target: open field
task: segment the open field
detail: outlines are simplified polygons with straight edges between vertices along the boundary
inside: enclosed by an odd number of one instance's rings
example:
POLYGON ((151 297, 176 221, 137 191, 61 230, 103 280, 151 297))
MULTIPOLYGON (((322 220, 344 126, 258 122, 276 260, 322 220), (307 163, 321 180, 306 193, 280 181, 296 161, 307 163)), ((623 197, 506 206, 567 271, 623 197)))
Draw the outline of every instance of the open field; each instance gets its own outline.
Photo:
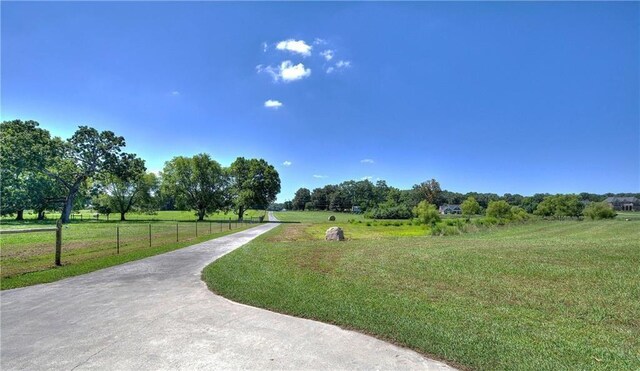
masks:
MULTIPOLYGON (((158 211, 152 214, 146 213, 131 212, 126 214, 127 221, 195 221, 197 218, 195 211, 158 211)), ((72 214, 72 221, 107 221, 107 216, 102 214, 96 219, 96 212, 91 210, 83 210, 72 214)), ((233 220, 237 219, 237 215, 232 212, 225 213, 219 212, 217 213, 208 215, 204 220, 211 221, 219 221, 231 219, 233 220)), ((257 218, 262 215, 266 215, 265 210, 247 210, 244 215, 245 219, 257 218)), ((15 221, 15 216, 2 216, 0 219, 4 227, 6 225, 18 224, 25 223, 15 221)), ((25 222, 37 222, 37 214, 29 211, 25 211, 24 216, 25 222)), ((61 213, 46 213, 46 220, 39 223, 49 223, 60 218, 61 213)), ((120 213, 110 213, 108 221, 112 222, 119 221, 120 217, 120 213)))
POLYGON ((302 317, 315 319, 368 333, 462 367, 480 369, 640 369, 640 225, 640 219, 633 213, 626 221, 619 217, 611 221, 541 221, 446 237, 392 237, 398 227, 342 223, 346 235, 353 239, 340 243, 323 241, 325 224, 302 223, 284 225, 217 261, 205 269, 203 276, 212 290, 232 300, 302 317))
MULTIPOLYGON (((63 226, 62 235, 62 267, 54 267, 55 243, 55 232, 43 232, 0 235, 1 247, 0 254, 1 288, 5 289, 52 281, 69 276, 75 275, 165 252, 247 228, 252 224, 201 222, 172 222, 152 222, 142 223, 137 221, 119 222, 105 222, 86 221, 71 223, 63 226)), ((19 229, 35 225, 28 222, 6 228, 3 223, 3 229, 19 229)))

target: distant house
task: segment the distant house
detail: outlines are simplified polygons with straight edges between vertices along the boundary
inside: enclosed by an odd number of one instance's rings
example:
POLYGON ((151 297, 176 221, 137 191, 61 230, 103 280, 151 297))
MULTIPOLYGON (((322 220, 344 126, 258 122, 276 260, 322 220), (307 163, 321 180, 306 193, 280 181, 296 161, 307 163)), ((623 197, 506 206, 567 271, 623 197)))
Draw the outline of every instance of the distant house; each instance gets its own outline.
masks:
POLYGON ((444 215, 447 214, 462 214, 462 211, 460 205, 448 205, 447 204, 440 206, 439 209, 440 214, 444 215))
POLYGON ((606 203, 612 208, 617 211, 640 211, 640 199, 633 197, 609 197, 604 200, 605 204, 606 203))

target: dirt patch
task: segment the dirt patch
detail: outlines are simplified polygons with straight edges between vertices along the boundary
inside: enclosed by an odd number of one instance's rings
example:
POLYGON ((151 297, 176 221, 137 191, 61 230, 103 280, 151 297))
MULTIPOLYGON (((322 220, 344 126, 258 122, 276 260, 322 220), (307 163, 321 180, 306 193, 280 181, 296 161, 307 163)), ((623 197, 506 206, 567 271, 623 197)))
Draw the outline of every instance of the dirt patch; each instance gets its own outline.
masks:
POLYGON ((315 272, 326 274, 334 272, 338 267, 345 251, 337 247, 337 244, 333 243, 332 246, 322 247, 313 247, 308 254, 301 254, 296 257, 296 265, 301 268, 315 272))
POLYGON ((304 241, 308 241, 312 239, 310 235, 306 231, 310 224, 287 224, 282 226, 283 227, 281 232, 268 238, 267 241, 270 242, 289 242, 304 241))

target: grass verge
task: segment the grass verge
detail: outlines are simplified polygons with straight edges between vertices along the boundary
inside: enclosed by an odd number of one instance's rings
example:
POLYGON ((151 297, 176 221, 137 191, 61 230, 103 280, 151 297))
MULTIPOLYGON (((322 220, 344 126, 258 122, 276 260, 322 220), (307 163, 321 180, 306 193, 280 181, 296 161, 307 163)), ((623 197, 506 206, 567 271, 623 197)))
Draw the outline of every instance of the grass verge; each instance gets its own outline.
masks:
POLYGON ((474 369, 506 370, 521 369, 640 369, 640 245, 640 221, 559 222, 555 221, 517 225, 469 234, 446 237, 384 237, 355 239, 341 243, 319 241, 313 225, 284 225, 211 264, 203 272, 203 278, 212 290, 232 300, 296 316, 314 319, 361 331, 416 350, 437 359, 474 369))
MULTIPOLYGON (((56 281, 65 278, 83 274, 116 265, 160 254, 178 249, 215 238, 238 232, 256 225, 240 225, 232 230, 226 230, 178 242, 164 242, 160 245, 149 247, 137 247, 130 249, 122 249, 119 255, 112 251, 107 255, 100 255, 90 254, 86 248, 81 248, 79 257, 72 255, 66 254, 63 246, 63 264, 60 268, 52 265, 53 254, 38 256, 35 263, 39 265, 36 271, 20 273, 4 277, 4 273, 8 270, 24 269, 25 263, 19 259, 3 259, 2 263, 3 271, 3 276, 0 280, 0 290, 9 289, 56 281), (47 266, 42 266, 44 258, 47 266)), ((9 235, 7 236, 30 237, 36 234, 9 235)), ((29 255, 30 263, 29 267, 34 264, 33 259, 35 255, 29 255)))

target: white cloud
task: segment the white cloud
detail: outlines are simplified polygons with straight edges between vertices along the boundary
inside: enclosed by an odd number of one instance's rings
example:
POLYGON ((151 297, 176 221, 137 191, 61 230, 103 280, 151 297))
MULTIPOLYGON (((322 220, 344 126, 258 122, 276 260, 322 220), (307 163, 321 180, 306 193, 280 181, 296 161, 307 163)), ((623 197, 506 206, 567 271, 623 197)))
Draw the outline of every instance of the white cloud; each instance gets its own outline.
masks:
POLYGON ((313 175, 314 178, 321 179, 326 178, 329 176, 323 175, 313 175))
POLYGON ((311 52, 312 46, 306 44, 304 40, 299 40, 289 39, 287 40, 281 41, 276 44, 276 49, 286 51, 284 50, 288 51, 306 56, 310 56, 311 52))
POLYGON ((290 161, 284 161, 282 164, 283 166, 288 167, 292 165, 292 162, 290 161))
POLYGON ((327 44, 327 41, 321 38, 315 38, 313 42, 314 45, 322 45, 327 44))
POLYGON ((329 74, 333 72, 335 70, 334 67, 329 67, 326 69, 326 73, 329 74))
POLYGON ((300 63, 294 66, 291 61, 287 60, 282 62, 279 67, 266 66, 260 65, 256 66, 256 71, 259 73, 266 73, 270 75, 275 81, 281 80, 285 82, 289 82, 299 80, 304 78, 310 76, 311 72, 311 68, 305 68, 304 64, 300 63))
POLYGON ((282 80, 286 82, 290 81, 294 81, 310 76, 311 72, 311 68, 305 68, 304 64, 300 63, 294 66, 290 61, 285 61, 280 64, 279 70, 279 75, 282 80))
POLYGON ((328 49, 321 52, 320 55, 324 57, 326 61, 330 61, 334 56, 334 51, 329 49, 328 49))
POLYGON ((364 159, 360 161, 361 163, 372 164, 376 162, 372 159, 364 159))
POLYGON ((173 96, 179 96, 180 94, 180 92, 178 91, 172 91, 171 94, 173 96))
POLYGON ((268 49, 268 44, 265 42, 263 42, 262 41, 261 46, 263 50, 263 52, 266 52, 268 49))
POLYGON ((264 102, 264 107, 273 109, 277 109, 284 105, 284 104, 277 100, 272 100, 270 99, 264 102))
POLYGON ((370 180, 374 177, 370 176, 364 176, 366 177, 362 177, 361 180, 370 180))
POLYGON ((335 66, 337 67, 335 68, 347 68, 351 67, 351 61, 347 61, 341 60, 337 62, 336 62, 335 66))

